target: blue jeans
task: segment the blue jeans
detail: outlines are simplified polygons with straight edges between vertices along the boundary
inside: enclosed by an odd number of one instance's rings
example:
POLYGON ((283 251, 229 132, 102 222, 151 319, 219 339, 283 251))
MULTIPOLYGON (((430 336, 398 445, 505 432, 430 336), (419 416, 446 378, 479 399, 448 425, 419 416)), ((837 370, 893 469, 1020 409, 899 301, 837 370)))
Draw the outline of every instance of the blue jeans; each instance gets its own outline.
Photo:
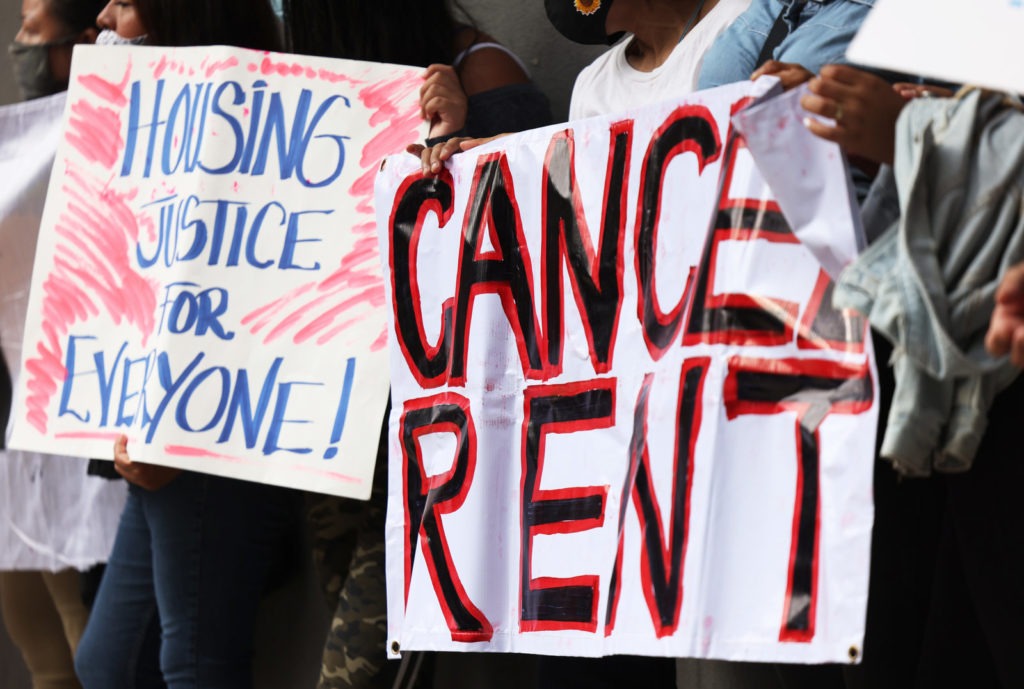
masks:
POLYGON ((292 491, 258 484, 188 472, 184 472, 162 490, 150 492, 132 485, 120 523, 115 544, 76 658, 76 668, 84 689, 250 689, 254 621, 275 555, 296 513, 298 495, 292 491))
MULTIPOLYGON (((791 32, 774 50, 772 58, 783 62, 799 64, 817 74, 825 64, 841 64, 846 62, 845 55, 847 47, 873 5, 874 0, 809 0, 796 17, 787 17, 791 32)), ((705 55, 699 78, 699 88, 704 89, 749 79, 757 67, 757 60, 777 18, 793 0, 754 0, 749 8, 718 38, 705 55)))

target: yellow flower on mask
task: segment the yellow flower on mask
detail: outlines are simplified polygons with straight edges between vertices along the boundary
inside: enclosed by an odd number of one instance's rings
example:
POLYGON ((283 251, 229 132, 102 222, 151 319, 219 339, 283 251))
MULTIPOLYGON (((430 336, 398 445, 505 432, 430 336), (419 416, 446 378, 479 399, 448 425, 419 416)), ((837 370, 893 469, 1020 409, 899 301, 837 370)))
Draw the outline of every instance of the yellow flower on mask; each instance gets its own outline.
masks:
POLYGON ((601 7, 601 0, 574 0, 575 9, 583 15, 589 15, 595 13, 601 7))

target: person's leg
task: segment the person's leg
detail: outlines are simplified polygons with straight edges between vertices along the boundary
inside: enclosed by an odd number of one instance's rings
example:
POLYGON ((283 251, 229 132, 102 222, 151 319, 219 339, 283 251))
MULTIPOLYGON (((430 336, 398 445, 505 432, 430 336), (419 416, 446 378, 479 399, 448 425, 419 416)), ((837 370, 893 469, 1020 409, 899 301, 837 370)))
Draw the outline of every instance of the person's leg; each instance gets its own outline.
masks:
POLYGON ((949 477, 949 509, 968 599, 981 632, 981 639, 994 672, 999 677, 999 686, 1005 689, 1024 687, 1024 525, 1024 504, 1020 495, 1024 480, 1024 428, 1019 420, 1024 406, 1024 379, 1019 379, 998 397, 990 412, 988 429, 971 470, 965 474, 949 477))
POLYGON ((386 689, 391 686, 399 666, 399 662, 389 662, 386 657, 387 630, 386 619, 385 554, 384 531, 387 499, 386 470, 378 465, 372 495, 368 502, 347 501, 359 506, 359 520, 351 524, 356 537, 356 546, 345 569, 349 575, 343 580, 336 611, 325 644, 318 689, 386 689))
POLYGON ((42 571, 0 572, 0 605, 6 627, 12 640, 21 652, 32 678, 33 689, 81 689, 75 674, 71 648, 65 636, 61 618, 47 589, 42 571))
POLYGON ((75 659, 75 666, 84 689, 161 689, 163 683, 155 662, 159 639, 152 635, 158 621, 152 574, 152 560, 149 526, 142 506, 143 490, 132 486, 129 492, 111 555, 75 659))
POLYGON ((257 610, 274 554, 296 512, 296 495, 293 491, 247 482, 185 472, 165 488, 147 495, 146 512, 152 528, 154 578, 161 623, 162 639, 160 664, 168 689, 251 689, 252 680, 253 631, 257 610))
POLYGON ((82 600, 79 583, 80 574, 77 570, 69 569, 57 573, 43 572, 42 577, 54 605, 60 616, 65 636, 73 656, 77 652, 77 648, 87 623, 89 612, 82 600))
POLYGON ((875 522, 872 535, 871 572, 863 653, 860 665, 843 667, 846 689, 905 689, 913 687, 928 617, 944 501, 944 487, 938 478, 902 480, 888 462, 877 462, 875 470, 875 522))
POLYGON ((306 499, 306 515, 310 536, 313 561, 328 610, 332 613, 337 609, 339 596, 346 580, 356 547, 359 529, 364 520, 362 502, 331 495, 307 494, 306 499))

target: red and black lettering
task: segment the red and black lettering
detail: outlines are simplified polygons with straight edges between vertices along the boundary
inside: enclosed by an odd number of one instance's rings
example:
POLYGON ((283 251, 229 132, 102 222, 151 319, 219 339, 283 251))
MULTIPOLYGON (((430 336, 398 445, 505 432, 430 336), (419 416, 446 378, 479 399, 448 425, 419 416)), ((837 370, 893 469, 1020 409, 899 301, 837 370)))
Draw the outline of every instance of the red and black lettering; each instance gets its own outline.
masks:
POLYGON ((786 360, 764 360, 735 357, 731 359, 723 393, 727 417, 731 419, 744 414, 772 415, 787 411, 796 412, 797 482, 787 589, 780 641, 807 642, 813 639, 815 632, 821 498, 819 489, 820 425, 829 414, 858 414, 869 410, 873 399, 873 384, 867 363, 852 365, 828 361, 786 360))
POLYGON ((665 544, 661 510, 655 492, 647 440, 648 401, 654 374, 646 375, 635 408, 633 434, 630 445, 630 464, 619 517, 619 546, 609 592, 609 603, 606 619, 606 635, 610 635, 614 627, 618 603, 623 551, 623 530, 626 511, 626 495, 630 494, 640 522, 641 537, 641 575, 642 587, 657 637, 671 636, 678 628, 683 596, 683 579, 688 538, 694 460, 702 417, 703 388, 710 365, 710 358, 694 358, 685 361, 680 375, 672 485, 669 542, 665 544))
POLYGON ((866 322, 862 315, 851 309, 837 310, 832 304, 835 282, 822 270, 819 276, 798 330, 797 343, 800 349, 830 350, 863 353, 866 333, 866 322))
POLYGON ((761 295, 739 294, 713 294, 720 243, 724 241, 745 241, 762 240, 775 243, 799 243, 775 201, 761 199, 731 198, 730 193, 738 154, 746 148, 745 139, 736 132, 731 131, 727 143, 718 210, 706 244, 694 290, 693 301, 683 342, 686 346, 700 343, 773 346, 791 343, 799 306, 795 303, 761 295))
POLYGON ((560 372, 564 345, 563 288, 562 270, 563 262, 568 268, 573 291, 590 347, 591 359, 596 373, 606 373, 611 366, 622 301, 623 253, 633 121, 628 120, 612 123, 598 250, 593 248, 575 173, 575 145, 572 129, 555 134, 545 157, 542 204, 544 223, 544 238, 542 246, 542 280, 544 319, 548 341, 548 360, 555 374, 560 372))
POLYGON ((395 203, 390 216, 389 236, 390 250, 389 261, 392 285, 396 332, 399 348, 421 387, 430 388, 443 384, 447 371, 452 329, 452 299, 443 304, 441 334, 437 344, 428 344, 421 310, 416 263, 418 246, 424 220, 428 214, 433 213, 438 217, 440 226, 444 227, 452 215, 454 189, 450 173, 445 170, 435 178, 426 178, 419 173, 406 177, 395 196, 395 203))
POLYGON ((525 376, 529 379, 543 379, 547 368, 542 352, 542 337, 534 304, 533 273, 511 174, 505 154, 499 152, 479 157, 474 175, 460 253, 452 347, 449 373, 451 385, 460 386, 465 384, 465 368, 474 299, 481 293, 494 293, 499 295, 507 319, 514 333, 525 376), (494 251, 485 251, 482 244, 486 232, 494 251))
POLYGON ((546 436, 551 433, 571 433, 612 427, 615 422, 615 378, 561 385, 534 386, 525 390, 521 490, 522 501, 521 600, 520 631, 562 630, 570 629, 594 632, 597 627, 597 606, 599 598, 599 576, 586 575, 569 578, 532 577, 532 543, 536 534, 569 534, 603 526, 608 486, 592 486, 561 489, 540 489, 545 460, 546 436))
POLYGON ((682 319, 684 306, 689 298, 690 279, 679 303, 666 312, 659 303, 655 282, 655 262, 664 178, 670 163, 675 157, 687 153, 696 154, 700 172, 710 163, 718 159, 721 152, 721 143, 715 119, 706 107, 690 105, 675 109, 653 136, 648 148, 641 173, 635 248, 635 260, 638 285, 638 314, 648 349, 655 360, 660 359, 678 335, 682 319))
POLYGON ((419 541, 430 577, 450 630, 453 641, 470 643, 490 640, 493 634, 493 626, 469 598, 455 568, 443 526, 442 515, 456 511, 463 505, 472 482, 476 463, 476 435, 468 399, 452 392, 405 403, 400 423, 403 464, 406 536, 405 555, 405 596, 407 602, 412 572, 412 557, 419 541), (419 440, 426 434, 453 433, 457 441, 455 457, 451 469, 443 475, 427 477, 419 440))

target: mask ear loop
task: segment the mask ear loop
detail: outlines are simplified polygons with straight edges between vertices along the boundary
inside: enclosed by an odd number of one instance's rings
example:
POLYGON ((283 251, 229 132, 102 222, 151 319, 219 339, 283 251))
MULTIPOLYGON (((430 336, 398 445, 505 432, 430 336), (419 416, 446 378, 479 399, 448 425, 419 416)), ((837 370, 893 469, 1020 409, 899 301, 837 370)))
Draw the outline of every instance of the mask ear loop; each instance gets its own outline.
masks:
POLYGON ((697 23, 706 3, 706 0, 701 0, 693 13, 690 17, 679 39, 679 43, 681 43, 697 23))

